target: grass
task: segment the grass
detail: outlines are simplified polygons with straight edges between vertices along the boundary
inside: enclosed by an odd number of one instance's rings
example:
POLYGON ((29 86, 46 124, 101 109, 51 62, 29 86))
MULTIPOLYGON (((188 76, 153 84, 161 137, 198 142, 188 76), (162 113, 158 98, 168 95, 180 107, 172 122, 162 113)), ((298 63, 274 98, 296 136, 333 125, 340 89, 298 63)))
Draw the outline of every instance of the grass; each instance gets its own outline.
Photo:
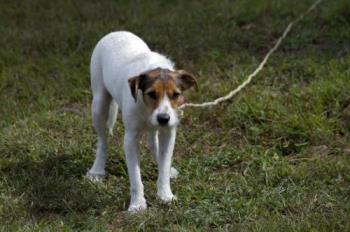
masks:
POLYGON ((149 209, 142 214, 130 215, 125 211, 129 202, 127 172, 120 138, 124 127, 118 122, 115 137, 110 139, 108 170, 109 176, 102 185, 94 185, 83 177, 93 161, 96 137, 91 125, 90 108, 91 97, 88 68, 91 51, 99 38, 111 31, 123 29, 133 31, 141 37, 154 49, 168 55, 182 68, 192 71, 197 77, 201 91, 189 93, 188 98, 194 102, 201 102, 221 96, 240 83, 257 65, 287 24, 310 5, 312 1, 263 0, 207 1, 42 1, 4 1, 0 5, 0 99, 0 231, 160 231, 350 231, 350 65, 349 2, 345 0, 325 1, 312 13, 297 25, 252 84, 234 99, 219 106, 206 109, 186 109, 178 134, 174 162, 181 176, 171 184, 178 198, 176 203, 164 206, 155 198, 157 170, 143 144, 142 172, 149 209))

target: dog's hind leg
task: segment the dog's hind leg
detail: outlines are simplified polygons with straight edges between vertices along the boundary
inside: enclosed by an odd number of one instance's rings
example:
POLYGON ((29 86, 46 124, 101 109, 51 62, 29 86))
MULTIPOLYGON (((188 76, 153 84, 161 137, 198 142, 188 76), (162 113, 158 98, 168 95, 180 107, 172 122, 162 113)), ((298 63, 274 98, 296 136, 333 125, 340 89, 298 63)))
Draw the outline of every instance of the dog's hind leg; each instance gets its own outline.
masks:
POLYGON ((103 73, 100 61, 101 46, 98 44, 95 48, 92 55, 90 64, 91 84, 93 97, 91 110, 92 112, 92 119, 94 128, 97 133, 98 137, 96 152, 96 157, 92 167, 88 172, 87 175, 88 178, 93 181, 102 181, 106 173, 105 170, 105 166, 107 155, 107 123, 109 111, 110 106, 112 98, 106 89, 104 85, 103 78, 103 73))
POLYGON ((179 173, 177 170, 178 169, 175 169, 172 165, 170 172, 170 178, 172 179, 176 179, 178 177, 179 173))
POLYGON ((98 136, 98 139, 96 153, 96 157, 92 167, 87 174, 88 178, 93 181, 102 181, 106 173, 105 171, 105 167, 107 155, 107 123, 109 111, 110 104, 112 99, 109 93, 103 88, 102 88, 94 94, 92 104, 92 114, 93 124, 98 136))
POLYGON ((110 135, 113 136, 113 129, 117 118, 118 112, 118 108, 119 108, 117 103, 113 100, 112 100, 109 107, 109 114, 107 124, 108 130, 110 135))

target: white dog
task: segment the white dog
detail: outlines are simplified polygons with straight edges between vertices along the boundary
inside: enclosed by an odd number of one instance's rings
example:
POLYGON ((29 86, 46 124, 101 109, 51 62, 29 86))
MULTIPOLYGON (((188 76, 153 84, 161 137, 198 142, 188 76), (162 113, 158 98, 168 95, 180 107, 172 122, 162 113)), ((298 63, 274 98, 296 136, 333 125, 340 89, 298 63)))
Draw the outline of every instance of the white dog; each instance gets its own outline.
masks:
POLYGON ((146 209, 147 205, 144 196, 144 188, 141 180, 138 143, 142 133, 148 131, 148 143, 158 166, 157 195, 163 202, 169 202, 175 199, 170 187, 170 177, 176 175, 177 171, 171 165, 178 121, 176 108, 184 102, 183 91, 197 85, 193 76, 184 70, 175 70, 173 62, 162 55, 151 51, 144 41, 130 32, 121 31, 111 33, 102 38, 95 47, 91 60, 91 81, 93 97, 92 106, 92 112, 93 124, 98 135, 96 158, 92 167, 87 175, 92 181, 101 181, 105 174, 105 169, 107 145, 106 139, 107 135, 107 128, 111 134, 117 117, 118 107, 121 109, 123 122, 125 127, 124 146, 130 184, 131 198, 128 210, 132 212, 146 209))

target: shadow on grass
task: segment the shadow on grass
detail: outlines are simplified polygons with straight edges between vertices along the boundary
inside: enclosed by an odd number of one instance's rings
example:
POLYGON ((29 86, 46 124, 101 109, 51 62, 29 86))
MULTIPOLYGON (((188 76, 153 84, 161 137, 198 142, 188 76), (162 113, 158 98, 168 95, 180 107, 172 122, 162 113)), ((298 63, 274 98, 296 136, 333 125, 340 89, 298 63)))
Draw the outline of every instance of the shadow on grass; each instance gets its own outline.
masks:
POLYGON ((82 159, 78 160, 75 156, 66 154, 62 155, 57 155, 53 154, 46 159, 38 161, 28 158, 26 158, 18 162, 10 162, 0 168, 0 174, 11 190, 11 194, 21 199, 24 203, 25 207, 32 216, 42 216, 45 214, 58 214, 63 215, 71 213, 79 213, 89 211, 99 214, 99 210, 112 203, 119 205, 118 202, 122 204, 123 199, 114 199, 113 196, 117 197, 120 194, 109 194, 104 187, 95 185, 85 179, 86 165, 82 163, 82 159))

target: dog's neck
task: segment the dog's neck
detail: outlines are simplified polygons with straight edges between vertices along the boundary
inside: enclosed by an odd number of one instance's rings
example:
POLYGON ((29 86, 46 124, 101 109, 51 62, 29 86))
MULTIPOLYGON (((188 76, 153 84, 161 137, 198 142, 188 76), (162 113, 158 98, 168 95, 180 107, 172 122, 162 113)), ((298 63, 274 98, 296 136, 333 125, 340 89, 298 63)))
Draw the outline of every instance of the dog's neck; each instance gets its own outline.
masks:
POLYGON ((164 56, 158 53, 154 52, 147 52, 149 53, 144 53, 139 55, 127 63, 126 65, 131 65, 134 70, 138 70, 140 72, 136 74, 133 76, 139 75, 139 74, 153 70, 157 68, 167 69, 172 71, 175 70, 175 66, 173 62, 171 60, 164 56))

